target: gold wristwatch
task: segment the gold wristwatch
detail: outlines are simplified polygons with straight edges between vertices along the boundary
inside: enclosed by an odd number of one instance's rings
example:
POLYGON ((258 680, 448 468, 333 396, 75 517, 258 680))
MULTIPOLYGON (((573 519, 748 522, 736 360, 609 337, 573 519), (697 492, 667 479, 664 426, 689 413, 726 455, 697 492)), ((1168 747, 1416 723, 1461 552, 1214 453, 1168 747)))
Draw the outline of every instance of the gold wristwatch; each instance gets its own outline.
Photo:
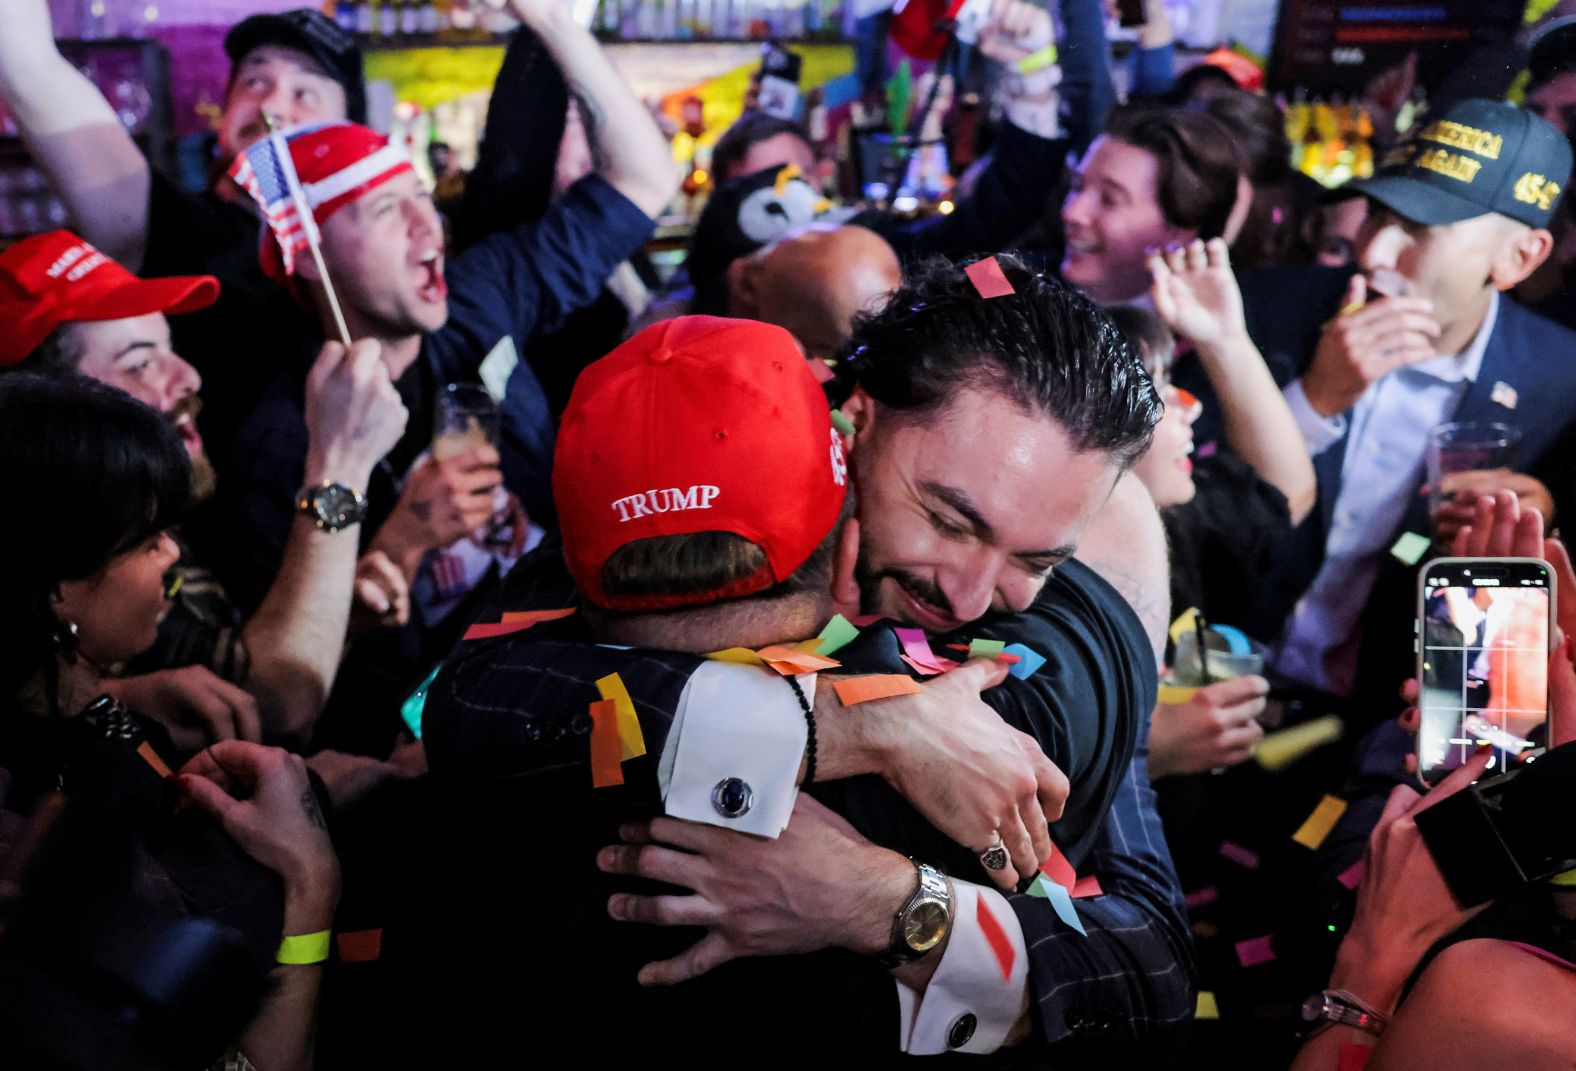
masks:
POLYGON ((911 859, 917 871, 918 881, 914 892, 895 916, 891 940, 887 951, 879 958, 882 965, 890 968, 919 959, 941 944, 949 932, 952 918, 952 897, 946 878, 930 865, 911 859))

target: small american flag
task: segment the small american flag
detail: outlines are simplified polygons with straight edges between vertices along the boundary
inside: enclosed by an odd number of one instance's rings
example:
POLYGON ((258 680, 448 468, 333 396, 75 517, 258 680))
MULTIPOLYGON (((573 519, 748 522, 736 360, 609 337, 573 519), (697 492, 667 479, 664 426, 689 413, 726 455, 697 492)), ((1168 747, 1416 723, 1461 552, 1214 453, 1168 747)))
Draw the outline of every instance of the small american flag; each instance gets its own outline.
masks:
POLYGON ((286 274, 292 274, 296 255, 307 250, 319 240, 316 224, 301 186, 289 148, 289 141, 316 130, 318 126, 306 126, 291 130, 288 134, 275 131, 245 150, 231 167, 229 174, 259 205, 277 242, 286 274))

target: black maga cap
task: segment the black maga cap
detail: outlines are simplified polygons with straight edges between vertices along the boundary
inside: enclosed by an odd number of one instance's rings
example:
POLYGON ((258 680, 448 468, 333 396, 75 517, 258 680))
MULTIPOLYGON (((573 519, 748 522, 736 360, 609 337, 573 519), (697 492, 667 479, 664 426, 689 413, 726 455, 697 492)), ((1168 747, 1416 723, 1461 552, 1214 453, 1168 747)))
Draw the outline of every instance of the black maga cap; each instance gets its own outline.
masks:
POLYGON ((353 38, 333 21, 317 10, 302 8, 275 14, 252 15, 234 26, 225 37, 224 48, 233 65, 238 63, 254 49, 267 45, 284 46, 304 53, 314 58, 329 76, 342 86, 346 94, 347 117, 351 122, 364 124, 366 120, 366 99, 362 55, 353 38))
POLYGON ((1450 107, 1441 117, 1431 118, 1421 130, 1387 154, 1374 178, 1352 183, 1353 188, 1406 219, 1428 226, 1446 225, 1494 212, 1537 228, 1547 227, 1572 170, 1572 151, 1566 137, 1544 119, 1509 103, 1469 98, 1450 107))

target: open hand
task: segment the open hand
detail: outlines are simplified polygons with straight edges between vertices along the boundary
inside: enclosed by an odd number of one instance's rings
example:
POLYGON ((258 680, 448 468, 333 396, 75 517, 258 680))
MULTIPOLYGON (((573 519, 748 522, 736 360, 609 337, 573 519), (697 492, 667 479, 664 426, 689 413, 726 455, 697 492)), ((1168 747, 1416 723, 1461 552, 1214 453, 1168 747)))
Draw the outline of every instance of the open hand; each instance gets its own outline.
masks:
POLYGON ((893 917, 915 886, 915 868, 905 857, 865 841, 843 818, 801 793, 788 826, 776 840, 671 818, 627 825, 621 831, 622 844, 601 849, 596 862, 604 872, 648 879, 692 890, 690 895, 647 896, 619 893, 609 899, 609 915, 621 921, 668 926, 701 926, 707 935, 676 958, 646 965, 637 976, 642 985, 670 985, 700 976, 730 960, 747 956, 800 954, 838 946, 873 955, 887 948, 893 917))
POLYGON ((1227 245, 1217 237, 1207 243, 1196 240, 1186 247, 1151 254, 1147 262, 1153 280, 1151 290, 1156 312, 1173 332, 1203 348, 1220 349, 1225 342, 1247 336, 1242 299, 1230 262, 1227 245))

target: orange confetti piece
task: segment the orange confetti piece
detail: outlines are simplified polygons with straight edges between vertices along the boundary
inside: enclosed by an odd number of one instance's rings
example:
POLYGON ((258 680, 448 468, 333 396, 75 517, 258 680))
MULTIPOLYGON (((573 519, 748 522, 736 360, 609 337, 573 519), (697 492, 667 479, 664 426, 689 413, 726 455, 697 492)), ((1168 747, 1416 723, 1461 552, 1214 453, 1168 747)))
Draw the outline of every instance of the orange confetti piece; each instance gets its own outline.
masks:
POLYGON ((136 752, 161 778, 167 779, 173 776, 173 772, 160 757, 149 742, 144 741, 137 747, 136 752))
POLYGON ((470 626, 463 635, 462 640, 467 641, 500 637, 527 629, 539 623, 568 617, 576 612, 575 608, 543 611, 519 611, 505 613, 500 621, 491 623, 480 623, 470 626))
POLYGON ((588 704, 593 725, 590 741, 593 786, 598 788, 624 784, 621 766, 623 747, 619 734, 617 705, 615 700, 606 699, 588 704))
POLYGON ((372 962, 378 960, 381 954, 382 929, 378 928, 360 931, 343 932, 336 935, 336 940, 339 958, 343 963, 372 962))
POLYGON ((855 678, 836 682, 834 686, 840 700, 844 706, 852 706, 861 703, 880 699, 919 693, 923 690, 920 685, 907 676, 895 674, 882 674, 855 678))
POLYGON ((839 667, 841 662, 812 653, 797 650, 785 645, 773 645, 756 652, 758 656, 783 675, 792 675, 815 672, 839 667))
POLYGON ((977 909, 977 921, 981 932, 996 958, 1005 984, 1011 981, 1016 952, 1006 932, 1000 923, 986 905, 984 896, 980 896, 976 901, 977 909))

